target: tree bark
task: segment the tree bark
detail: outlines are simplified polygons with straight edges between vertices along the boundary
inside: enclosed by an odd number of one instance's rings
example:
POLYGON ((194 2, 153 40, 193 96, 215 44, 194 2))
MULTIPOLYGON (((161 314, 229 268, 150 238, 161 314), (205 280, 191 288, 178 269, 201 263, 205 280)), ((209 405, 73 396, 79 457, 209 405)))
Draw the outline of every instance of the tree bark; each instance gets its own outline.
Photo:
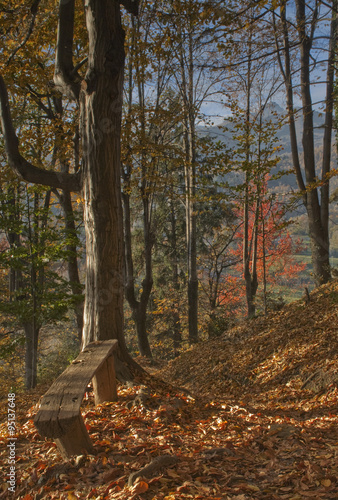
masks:
POLYGON ((132 378, 129 370, 141 372, 141 367, 130 358, 126 345, 123 327, 124 264, 123 215, 122 209, 120 177, 121 173, 120 156, 120 147, 124 62, 124 32, 122 28, 119 4, 108 0, 85 0, 86 23, 89 41, 88 65, 85 78, 81 85, 80 102, 80 134, 82 139, 84 215, 86 238, 86 284, 82 346, 94 340, 118 339, 119 345, 119 358, 128 364, 128 369, 119 363, 116 364, 118 378, 132 378))
POLYGON ((120 138, 124 57, 124 34, 121 26, 119 7, 116 2, 97 0, 85 0, 87 30, 89 38, 89 48, 88 67, 80 96, 81 114, 81 127, 80 131, 83 143, 84 165, 83 177, 84 215, 86 238, 86 296, 84 314, 83 346, 92 341, 116 338, 122 341, 123 335, 123 241, 122 212, 120 186, 120 138))
POLYGON ((75 0, 61 1, 59 5, 59 15, 57 36, 55 65, 54 78, 54 83, 57 89, 61 90, 63 94, 70 98, 78 101, 80 92, 80 78, 73 66, 73 43, 74 27, 75 5, 75 0))

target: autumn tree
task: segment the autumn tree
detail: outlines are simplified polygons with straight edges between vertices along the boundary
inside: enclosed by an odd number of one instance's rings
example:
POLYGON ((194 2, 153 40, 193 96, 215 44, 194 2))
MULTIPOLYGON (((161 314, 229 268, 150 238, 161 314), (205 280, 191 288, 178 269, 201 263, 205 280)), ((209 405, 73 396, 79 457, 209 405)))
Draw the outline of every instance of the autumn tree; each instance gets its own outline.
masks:
MULTIPOLYGON (((123 334, 123 240, 120 180, 120 145, 123 77, 124 71, 124 38, 119 3, 108 0, 86 0, 84 15, 81 7, 76 6, 75 0, 60 0, 57 20, 57 38, 55 52, 54 82, 52 92, 59 93, 71 101, 79 120, 79 132, 81 139, 81 167, 79 172, 59 170, 48 170, 24 157, 20 150, 16 131, 11 115, 8 95, 4 76, 0 79, 1 122, 9 165, 20 178, 30 183, 36 183, 70 192, 82 192, 84 200, 84 219, 86 235, 86 285, 82 344, 86 345, 89 341, 118 338, 121 357, 132 365, 131 359, 127 351, 123 334), (85 20, 87 41, 82 44, 83 24, 85 20)), ((133 13, 137 14, 137 2, 126 1, 121 2, 133 13)), ((40 8, 42 13, 47 7, 45 2, 35 2, 33 17, 40 8)))
POLYGON ((173 56, 169 62, 171 69, 171 85, 179 97, 181 106, 180 118, 182 131, 180 140, 183 156, 185 195, 185 209, 188 281, 187 289, 189 328, 189 343, 198 342, 198 285, 197 252, 197 213, 196 209, 198 174, 202 167, 198 160, 198 139, 197 124, 202 114, 202 107, 205 102, 213 93, 221 77, 219 72, 217 75, 208 73, 205 62, 215 51, 212 35, 215 22, 213 11, 214 5, 196 0, 174 1, 169 3, 169 10, 165 10, 162 17, 165 28, 164 45, 173 56))
POLYGON ((159 220, 154 263, 155 272, 154 277, 154 286, 157 292, 154 299, 155 305, 153 312, 153 318, 158 337, 171 342, 174 356, 177 356, 182 345, 183 333, 186 329, 187 325, 186 274, 186 256, 185 227, 184 223, 185 215, 185 208, 175 187, 179 182, 179 171, 173 172, 170 163, 166 166, 170 171, 168 176, 170 180, 159 201, 158 220, 159 220))
POLYGON ((233 247, 240 237, 239 230, 242 224, 241 220, 236 217, 233 205, 213 193, 213 199, 209 199, 206 206, 201 215, 201 218, 204 223, 204 231, 200 233, 199 256, 200 278, 201 288, 206 298, 200 306, 205 309, 207 319, 206 324, 206 328, 209 339, 221 333, 227 328, 228 320, 224 314, 224 306, 223 302, 225 290, 224 284, 236 265, 241 261, 241 257, 237 255, 233 252, 233 247))
POLYGON ((25 386, 29 389, 35 387, 37 382, 38 348, 39 333, 42 326, 63 319, 74 297, 68 281, 61 274, 56 272, 56 267, 60 260, 67 258, 66 242, 60 236, 60 226, 52 212, 51 193, 50 189, 45 190, 39 186, 28 186, 12 180, 3 184, 0 191, 0 231, 5 238, 6 244, 0 256, 0 265, 3 270, 9 269, 9 284, 7 292, 2 295, 0 303, 0 310, 7 324, 13 327, 12 342, 15 346, 17 339, 17 330, 23 330, 25 338, 25 386))
MULTIPOLYGON (((77 248, 78 242, 71 200, 65 229, 56 216, 58 212, 54 194, 58 194, 57 190, 44 190, 40 187, 25 186, 17 181, 6 169, 6 161, 2 155, 1 168, 2 185, 1 192, 1 227, 6 235, 8 250, 1 255, 2 266, 9 266, 9 291, 3 295, 1 307, 5 317, 10 317, 10 322, 15 325, 11 343, 15 344, 20 330, 25 332, 25 383, 27 388, 35 387, 37 380, 38 342, 40 329, 42 325, 65 317, 64 313, 69 308, 75 309, 79 330, 82 322, 81 308, 82 300, 82 287, 79 280, 77 262, 77 248), (58 279, 54 269, 60 259, 67 262, 69 270, 75 268, 76 274, 69 272, 69 282, 62 274, 58 279)), ((59 131, 60 125, 58 117, 60 98, 49 99, 44 105, 42 95, 30 85, 25 87, 24 80, 17 82, 15 72, 12 76, 13 83, 17 83, 15 94, 17 121, 20 144, 29 159, 41 163, 45 162, 55 166, 57 155, 61 161, 62 156, 56 154, 62 141, 59 131), (34 133, 34 143, 31 142, 34 133)))
MULTIPOLYGON (((240 199, 243 206, 242 216, 243 228, 242 234, 243 240, 242 250, 243 274, 245 282, 248 317, 255 316, 255 299, 258 287, 257 258, 258 231, 254 231, 250 234, 249 214, 254 209, 255 217, 254 228, 258 228, 260 221, 262 197, 262 191, 267 173, 278 164, 276 137, 276 133, 281 124, 282 117, 276 117, 272 120, 267 118, 267 112, 272 98, 278 87, 278 81, 273 63, 265 54, 266 50, 265 41, 262 35, 266 30, 260 21, 253 24, 252 20, 260 11, 260 6, 248 8, 241 18, 237 20, 236 26, 237 48, 235 55, 227 64, 232 77, 229 81, 224 83, 224 93, 232 116, 227 120, 230 126, 229 132, 232 137, 232 169, 241 174, 241 180, 235 188, 237 199, 240 199)), ((227 62, 227 52, 224 58, 227 62)))
POLYGON ((171 149, 172 133, 176 120, 174 113, 177 109, 172 109, 167 83, 168 79, 168 59, 162 59, 161 44, 163 37, 163 32, 154 15, 159 2, 153 2, 142 6, 138 19, 132 19, 127 35, 131 42, 127 53, 125 113, 122 138, 123 188, 126 283, 126 298, 131 309, 136 328, 139 350, 141 355, 152 357, 148 335, 147 320, 147 310, 153 286, 153 253, 156 237, 158 199, 162 194, 168 179, 163 166, 168 159, 171 149), (132 225, 142 226, 142 266, 137 270, 135 264, 136 247, 132 245, 132 225))
MULTIPOLYGON (((266 177, 261 189, 259 218, 257 219, 256 207, 254 204, 249 211, 248 218, 248 228, 250 240, 256 239, 256 247, 255 251, 257 282, 262 290, 262 295, 263 308, 265 312, 269 309, 269 304, 278 299, 278 293, 287 287, 294 286, 294 281, 305 268, 306 264, 301 262, 297 262, 295 255, 300 252, 302 246, 300 241, 294 241, 288 228, 290 221, 287 220, 285 204, 282 202, 278 202, 274 196, 269 195, 267 187, 268 178, 266 177)), ((243 249, 243 227, 240 227, 237 242, 240 242, 233 250, 233 257, 242 255, 243 249)), ((237 214, 240 219, 242 217, 243 207, 239 204, 237 214)))

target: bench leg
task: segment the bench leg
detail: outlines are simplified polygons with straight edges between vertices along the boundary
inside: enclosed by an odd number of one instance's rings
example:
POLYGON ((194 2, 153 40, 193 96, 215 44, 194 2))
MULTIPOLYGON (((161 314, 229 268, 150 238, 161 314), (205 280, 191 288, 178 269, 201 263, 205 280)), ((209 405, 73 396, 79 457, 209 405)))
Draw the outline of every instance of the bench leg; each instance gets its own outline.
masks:
POLYGON ((74 424, 67 433, 60 438, 55 439, 58 448, 63 458, 69 458, 73 455, 81 455, 85 453, 93 454, 94 450, 93 445, 86 428, 81 414, 80 413, 77 419, 74 424))
POLYGON ((109 356, 101 367, 95 374, 93 378, 93 385, 95 401, 95 405, 100 404, 104 402, 117 401, 118 399, 117 395, 116 378, 114 364, 114 359, 113 355, 109 356))

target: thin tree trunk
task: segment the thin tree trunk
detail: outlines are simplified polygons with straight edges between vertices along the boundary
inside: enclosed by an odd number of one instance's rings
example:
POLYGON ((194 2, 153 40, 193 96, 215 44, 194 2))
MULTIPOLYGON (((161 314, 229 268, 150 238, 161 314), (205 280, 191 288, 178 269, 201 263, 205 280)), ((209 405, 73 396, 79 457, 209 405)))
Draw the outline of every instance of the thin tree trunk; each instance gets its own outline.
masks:
POLYGON ((337 18, 338 0, 332 0, 332 14, 330 38, 329 53, 327 73, 326 98, 325 118, 323 144, 322 174, 322 178, 324 182, 321 188, 321 224, 323 228, 324 237, 325 241, 329 242, 329 176, 331 160, 333 120, 334 88, 335 71, 335 67, 337 44, 337 32, 338 28, 337 23, 337 18))
POLYGON ((197 266, 197 259, 196 238, 197 238, 195 201, 196 181, 195 122, 194 99, 194 67, 192 47, 192 33, 189 31, 189 47, 187 76, 183 51, 180 55, 181 73, 182 82, 181 87, 183 103, 183 145, 185 157, 184 173, 185 177, 186 228, 187 256, 188 278, 188 318, 189 340, 190 344, 198 342, 198 289, 197 266))
POLYGON ((209 278, 209 302, 210 308, 208 324, 208 338, 211 339, 215 336, 215 322, 218 300, 218 293, 219 287, 222 271, 222 266, 219 270, 217 261, 219 256, 215 256, 215 274, 214 272, 215 279, 210 271, 209 278))
POLYGON ((77 297, 74 309, 76 320, 79 339, 81 341, 82 336, 83 324, 84 298, 82 294, 82 286, 79 275, 77 252, 77 235, 72 204, 71 195, 68 191, 63 191, 59 199, 61 205, 64 213, 66 235, 69 242, 66 247, 67 253, 67 257, 68 277, 73 295, 77 297))
POLYGON ((133 318, 135 322, 139 349, 141 355, 152 359, 152 354, 149 342, 147 330, 147 306, 142 305, 140 300, 138 307, 133 310, 133 318))
POLYGON ((131 218, 129 188, 129 176, 124 175, 125 183, 123 195, 124 229, 125 253, 125 270, 126 276, 125 285, 126 297, 132 312, 132 316, 135 323, 139 350, 141 355, 151 358, 152 355, 147 332, 147 307, 152 287, 151 264, 152 255, 151 257, 152 246, 150 238, 145 226, 144 242, 145 240, 146 276, 142 284, 142 292, 139 300, 136 299, 134 276, 134 270, 132 252, 131 223, 131 218))
POLYGON ((145 266, 145 276, 142 282, 142 290, 137 308, 132 311, 135 319, 137 332, 138 343, 141 355, 152 359, 152 354, 149 342, 147 327, 147 312, 149 300, 153 284, 152 271, 152 251, 154 240, 151 230, 151 218, 149 213, 150 209, 149 204, 149 198, 144 189, 143 200, 143 218, 144 240, 145 266))
MULTIPOLYGON (((256 311, 255 302, 255 296, 257 288, 257 274, 254 276, 250 270, 250 264, 252 249, 252 243, 249 242, 249 217, 250 195, 250 187, 251 177, 249 168, 250 160, 250 136, 251 104, 251 88, 252 84, 251 69, 252 48, 251 35, 250 32, 248 44, 248 60, 246 90, 247 91, 246 102, 245 147, 245 181, 244 204, 243 210, 244 212, 243 247, 243 271, 245 282, 247 309, 247 314, 249 318, 253 317, 256 311)), ((253 271, 255 270, 255 266, 253 265, 253 271)))
MULTIPOLYGON (((295 170, 298 186, 302 194, 304 204, 306 205, 307 200, 306 188, 303 177, 299 157, 297 135, 296 131, 295 116, 293 97, 293 83, 292 78, 290 45, 287 21, 286 18, 286 0, 281 1, 281 19, 283 36, 284 48, 283 55, 284 53, 285 66, 283 67, 281 55, 277 37, 275 36, 278 63, 282 74, 286 91, 286 99, 289 127, 292 159, 295 170)), ((275 18, 273 16, 275 33, 276 33, 275 18)))
POLYGON ((38 345, 39 327, 36 326, 34 318, 34 310, 33 312, 33 316, 31 321, 25 322, 23 326, 25 333, 25 385, 26 389, 32 389, 36 387, 37 381, 37 361, 38 345))
POLYGON ((332 126, 333 70, 333 61, 336 42, 336 12, 332 13, 331 32, 331 37, 329 53, 324 143, 322 174, 324 183, 321 189, 321 201, 318 194, 315 158, 313 131, 313 110, 311 96, 310 62, 314 31, 318 14, 317 7, 313 10, 311 32, 307 34, 306 27, 306 3, 302 0, 296 0, 296 14, 301 66, 300 70, 301 94, 303 114, 303 133, 302 140, 304 155, 305 182, 301 169, 298 151, 294 117, 293 100, 294 87, 291 76, 291 51, 289 39, 288 22, 286 16, 286 0, 281 3, 281 18, 283 39, 284 67, 282 60, 275 25, 275 36, 278 53, 278 60, 285 84, 289 123, 292 155, 298 186, 301 192, 304 205, 307 212, 314 279, 317 285, 325 283, 330 279, 329 242, 328 226, 329 208, 328 202, 329 196, 329 181, 326 176, 330 169, 330 157, 332 126))
MULTIPOLYGON (((171 249, 172 263, 173 283, 173 287, 176 293, 178 294, 180 286, 179 287, 178 266, 178 259, 177 238, 176 219, 175 208, 172 194, 170 199, 171 223, 171 249)), ((174 357, 178 356, 178 352, 182 341, 181 324, 179 309, 178 298, 175 296, 175 300, 173 312, 173 329, 174 357)), ((171 192, 173 195, 173 188, 171 185, 171 192)))
POLYGON ((195 199, 196 195, 196 142, 194 96, 194 61, 193 50, 192 27, 189 32, 189 81, 188 86, 189 104, 189 149, 190 185, 191 193, 190 197, 191 205, 190 215, 191 219, 190 224, 191 233, 190 238, 190 269, 189 290, 188 294, 189 298, 189 339, 191 343, 198 342, 198 287, 197 264, 197 226, 196 203, 195 199))
MULTIPOLYGON (((79 341, 81 342, 82 337, 84 304, 84 296, 82 290, 82 285, 80 281, 79 274, 77 252, 77 246, 78 240, 73 211, 72 198, 70 191, 66 190, 59 191, 55 190, 57 196, 63 211, 67 243, 66 248, 68 256, 67 259, 68 277, 72 293, 75 298, 74 307, 79 341)), ((61 121, 57 126, 56 131, 53 156, 53 164, 55 165, 58 158, 60 162, 62 171, 69 174, 69 163, 63 149, 63 139, 65 135, 63 123, 61 121)), ((80 168, 79 140, 78 125, 74 137, 74 157, 75 171, 78 172, 80 168)), ((56 95, 52 97, 57 117, 63 117, 63 103, 61 95, 56 95)))
POLYGON ((251 294, 254 311, 253 312, 253 317, 256 312, 256 305, 255 305, 258 286, 257 264, 258 260, 258 240, 259 226, 260 204, 260 189, 259 182, 256 186, 256 203, 255 214, 253 224, 253 235, 252 233, 253 243, 251 269, 251 294))
MULTIPOLYGON (((125 241, 126 298, 132 311, 132 315, 135 325, 139 350, 141 355, 150 358, 152 357, 151 349, 148 336, 147 319, 147 313, 148 305, 153 284, 152 269, 152 251, 154 240, 151 228, 151 196, 148 191, 148 183, 147 178, 148 174, 146 156, 144 150, 142 149, 140 161, 141 161, 141 184, 140 191, 143 208, 142 219, 143 225, 145 268, 145 275, 142 284, 142 290, 138 301, 136 297, 134 273, 132 248, 131 225, 130 195, 131 189, 130 183, 132 173, 131 158, 127 159, 123 174, 124 180, 123 198, 125 241)), ((133 66, 135 65, 138 96, 138 104, 140 112, 140 142, 145 147, 147 140, 146 127, 144 82, 142 77, 143 67, 137 57, 133 57, 134 54, 132 50, 129 55, 128 76, 129 80, 128 99, 127 124, 126 137, 130 131, 130 122, 132 115, 133 91, 132 93, 133 81, 133 66)), ((133 37, 133 45, 135 42, 135 30, 139 30, 140 24, 135 25, 134 19, 132 19, 133 37)))
MULTIPOLYGON (((38 296, 38 281, 43 288, 44 275, 39 276, 42 271, 42 265, 38 271, 37 264, 39 242, 38 238, 40 221, 37 215, 39 207, 39 195, 36 191, 34 194, 34 210, 32 215, 33 219, 32 222, 30 213, 28 213, 28 236, 31 247, 30 258, 31 263, 30 280, 30 291, 32 300, 29 317, 25 318, 23 325, 25 332, 25 385, 26 389, 30 389, 35 388, 37 381, 38 345, 38 339, 40 328, 38 318, 41 308, 41 301, 38 296)), ((48 205, 50 197, 48 195, 48 205)))
POLYGON ((265 219, 263 210, 263 206, 261 206, 261 210, 262 230, 262 251, 263 257, 262 255, 263 261, 262 259, 263 267, 263 294, 264 310, 264 314, 267 314, 267 280, 266 259, 266 244, 265 223, 265 219))
MULTIPOLYGON (((300 42, 300 54, 301 70, 300 74, 301 82, 301 94, 303 109, 303 135, 302 139, 306 180, 308 185, 316 183, 316 176, 314 142, 313 131, 313 114, 310 85, 310 56, 312 41, 305 33, 305 3, 301 0, 296 0, 296 12, 300 42)), ((330 277, 329 248, 329 241, 322 223, 321 216, 321 208, 317 188, 313 188, 309 190, 307 197, 307 210, 309 221, 309 233, 311 245, 313 270, 316 283, 319 285, 327 282, 330 277)))
MULTIPOLYGON (((9 291, 10 295, 9 300, 13 302, 15 293, 21 288, 22 284, 21 280, 22 276, 21 270, 13 268, 10 268, 9 273, 9 291)), ((9 220, 14 224, 17 219, 17 195, 15 187, 9 186, 7 195, 8 197, 8 202, 10 209, 9 220)), ((11 228, 8 234, 8 241, 10 248, 17 248, 21 245, 20 238, 16 231, 11 228)))

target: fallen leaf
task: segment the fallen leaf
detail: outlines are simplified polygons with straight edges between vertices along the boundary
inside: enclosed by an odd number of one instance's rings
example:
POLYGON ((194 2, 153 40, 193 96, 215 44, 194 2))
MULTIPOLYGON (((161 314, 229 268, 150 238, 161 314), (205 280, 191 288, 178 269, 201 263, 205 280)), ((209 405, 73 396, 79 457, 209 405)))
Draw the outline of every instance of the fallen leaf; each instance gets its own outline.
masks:
POLYGON ((138 495, 147 491, 149 487, 147 483, 144 481, 140 481, 135 484, 131 491, 133 495, 138 495))
POLYGON ((78 500, 78 496, 76 495, 72 492, 68 492, 68 500, 78 500))
POLYGON ((301 496, 306 497, 315 497, 320 498, 323 494, 324 496, 325 492, 311 491, 302 491, 300 492, 301 496))
POLYGON ((330 479, 323 479, 322 481, 321 479, 321 484, 325 487, 330 487, 331 485, 332 484, 330 479))

